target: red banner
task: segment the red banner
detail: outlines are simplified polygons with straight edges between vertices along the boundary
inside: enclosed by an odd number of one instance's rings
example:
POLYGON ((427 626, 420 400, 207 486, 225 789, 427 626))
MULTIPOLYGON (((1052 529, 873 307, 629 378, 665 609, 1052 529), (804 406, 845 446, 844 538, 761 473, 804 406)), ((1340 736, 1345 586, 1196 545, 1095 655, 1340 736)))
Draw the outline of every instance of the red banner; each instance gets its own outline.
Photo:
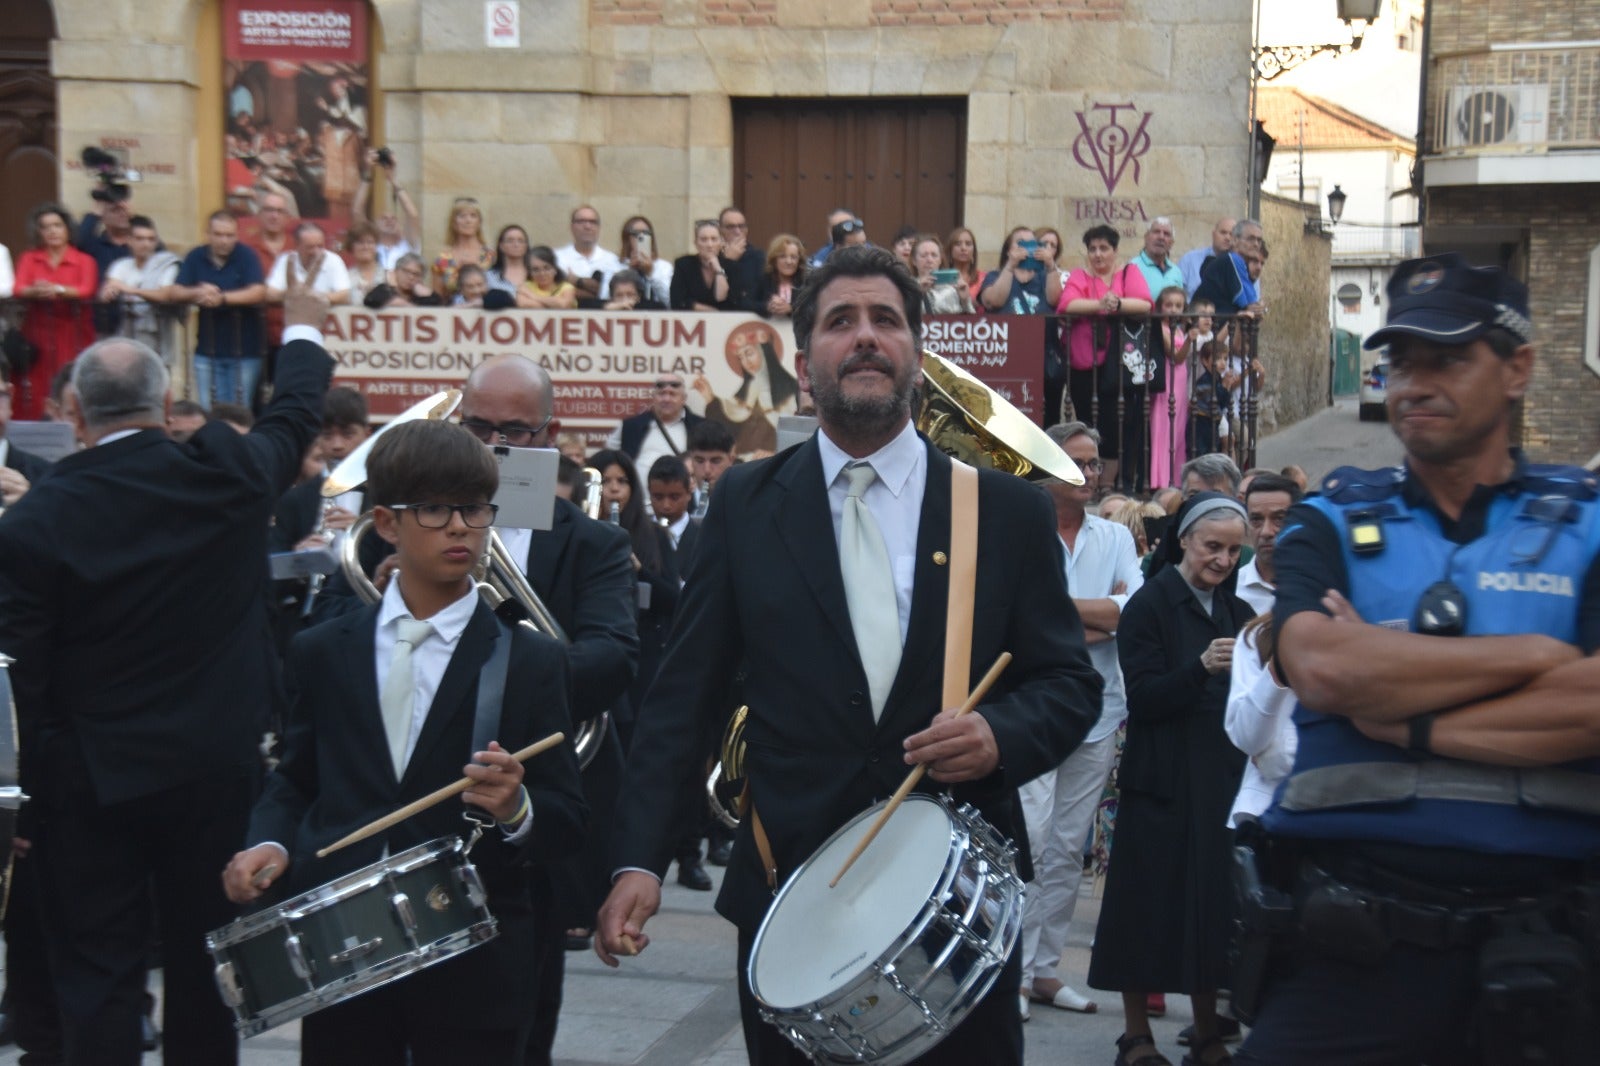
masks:
POLYGON ((365 64, 367 60, 366 3, 361 0, 226 0, 224 20, 225 55, 228 59, 303 62, 308 60, 365 64))
POLYGON ((1036 424, 1042 424, 1045 327, 1054 323, 1042 316, 1014 315, 930 315, 923 318, 924 347, 955 363, 991 387, 1036 424))
POLYGON ((240 218, 240 238, 251 243, 260 229, 255 216, 264 197, 274 195, 284 199, 290 218, 317 222, 329 231, 330 246, 349 225, 369 137, 368 9, 364 0, 226 0, 224 7, 225 184, 228 209, 240 218))

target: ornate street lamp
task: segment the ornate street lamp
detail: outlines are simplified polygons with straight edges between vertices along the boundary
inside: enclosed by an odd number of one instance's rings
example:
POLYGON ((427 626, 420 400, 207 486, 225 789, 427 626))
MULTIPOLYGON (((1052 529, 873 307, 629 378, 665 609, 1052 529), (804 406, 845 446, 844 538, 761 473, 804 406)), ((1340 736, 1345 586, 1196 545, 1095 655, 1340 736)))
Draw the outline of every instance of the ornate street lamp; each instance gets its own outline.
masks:
POLYGON ((1329 217, 1332 223, 1336 225, 1341 221, 1347 198, 1341 187, 1336 183, 1333 190, 1327 196, 1328 203, 1329 217))
POLYGON ((1253 49, 1253 69, 1257 80, 1268 81, 1322 53, 1346 54, 1360 48, 1366 31, 1379 15, 1382 0, 1336 0, 1337 17, 1351 29, 1351 41, 1309 45, 1279 45, 1259 46, 1253 49))

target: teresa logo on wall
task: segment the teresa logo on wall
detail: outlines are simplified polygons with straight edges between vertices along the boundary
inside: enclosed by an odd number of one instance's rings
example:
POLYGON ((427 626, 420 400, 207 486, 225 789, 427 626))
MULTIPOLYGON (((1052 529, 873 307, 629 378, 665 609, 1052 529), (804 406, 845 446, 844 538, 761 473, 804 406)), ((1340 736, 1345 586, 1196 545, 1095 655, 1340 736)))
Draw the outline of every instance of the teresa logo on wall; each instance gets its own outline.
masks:
POLYGON ((225 0, 224 15, 225 178, 229 209, 240 218, 241 237, 248 241, 259 231, 254 216, 265 194, 283 196, 292 218, 320 222, 334 240, 349 224, 368 138, 369 79, 367 6, 364 0, 225 0))
POLYGON ((1140 199, 1115 195, 1125 181, 1137 187, 1143 178, 1143 158, 1152 147, 1152 138, 1148 130, 1155 113, 1141 110, 1132 102, 1123 103, 1094 103, 1076 114, 1079 133, 1073 144, 1073 156, 1078 165, 1097 174, 1105 190, 1105 197, 1073 199, 1074 220, 1089 225, 1104 223, 1129 236, 1141 234, 1148 217, 1140 199))

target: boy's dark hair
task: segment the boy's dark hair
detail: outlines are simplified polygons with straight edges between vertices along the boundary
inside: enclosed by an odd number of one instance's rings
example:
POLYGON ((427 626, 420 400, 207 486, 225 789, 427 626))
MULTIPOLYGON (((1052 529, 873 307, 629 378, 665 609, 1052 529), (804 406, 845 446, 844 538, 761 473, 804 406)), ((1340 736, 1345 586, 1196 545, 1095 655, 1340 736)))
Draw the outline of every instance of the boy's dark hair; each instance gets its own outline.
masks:
POLYGON ((1254 476, 1249 485, 1245 494, 1245 501, 1248 508, 1249 496, 1265 492, 1281 492, 1288 495, 1292 504, 1300 502, 1303 494, 1298 484, 1287 477, 1273 472, 1264 472, 1254 476))
POLYGON ((148 216, 142 215, 133 215, 129 220, 129 226, 130 230, 137 228, 156 230, 154 222, 148 216))
POLYGON ((367 503, 375 506, 427 502, 475 502, 491 500, 498 487, 498 466, 491 452, 467 430, 453 423, 431 420, 417 420, 386 430, 377 438, 367 459, 367 503))
POLYGON ((245 406, 231 403, 219 402, 213 404, 209 417, 213 421, 221 421, 248 429, 254 425, 254 417, 249 409, 245 406))
POLYGON ((197 402, 185 399, 173 400, 170 409, 170 417, 181 417, 205 416, 207 411, 197 402))
POLYGON ((674 455, 665 455, 655 460, 647 475, 647 482, 661 481, 680 484, 687 488, 692 485, 688 469, 682 459, 674 455))
POLYGON ((558 457, 558 484, 570 492, 574 488, 581 482, 585 480, 582 468, 564 454, 558 457))
POLYGON ((734 448, 734 438, 732 432, 721 422, 708 419, 696 424, 688 433, 686 452, 721 452, 732 453, 734 448))
POLYGON ((325 396, 322 412, 322 423, 324 427, 367 426, 369 421, 369 409, 364 396, 359 390, 346 386, 329 388, 325 396))
POLYGON ((895 285, 902 299, 904 316, 915 343, 921 344, 922 289, 919 282, 890 250, 871 245, 855 245, 836 249, 822 266, 810 272, 794 300, 793 325, 797 349, 806 351, 815 326, 818 296, 827 285, 837 278, 861 278, 886 277, 895 285))

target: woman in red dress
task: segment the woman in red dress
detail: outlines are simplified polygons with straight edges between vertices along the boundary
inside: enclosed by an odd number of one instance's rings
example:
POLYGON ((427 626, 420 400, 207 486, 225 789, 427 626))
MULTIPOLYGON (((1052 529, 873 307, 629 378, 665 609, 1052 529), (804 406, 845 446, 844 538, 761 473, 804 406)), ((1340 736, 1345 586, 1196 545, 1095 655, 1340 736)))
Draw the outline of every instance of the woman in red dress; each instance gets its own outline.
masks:
POLYGON ((39 420, 43 415, 51 381, 58 369, 71 361, 95 340, 92 306, 98 283, 96 261, 70 245, 71 219, 66 209, 57 203, 44 203, 30 212, 29 229, 34 246, 20 256, 16 268, 16 296, 28 301, 22 333, 38 353, 31 368, 18 378, 14 406, 14 417, 19 420, 39 420))

